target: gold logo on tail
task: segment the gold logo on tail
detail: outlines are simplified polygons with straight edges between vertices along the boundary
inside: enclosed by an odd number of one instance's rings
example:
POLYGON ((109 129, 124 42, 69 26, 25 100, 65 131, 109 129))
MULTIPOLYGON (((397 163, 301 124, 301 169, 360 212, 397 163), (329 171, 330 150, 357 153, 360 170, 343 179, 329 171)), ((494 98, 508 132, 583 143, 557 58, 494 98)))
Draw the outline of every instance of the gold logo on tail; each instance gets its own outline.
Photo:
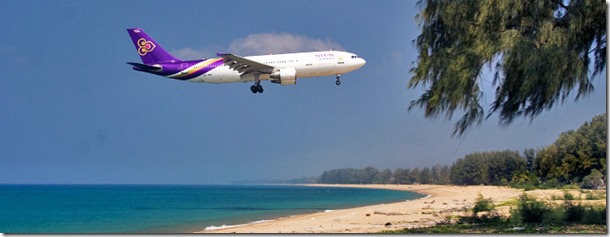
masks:
POLYGON ((155 48, 156 46, 154 43, 143 38, 139 38, 137 42, 138 48, 138 54, 142 56, 145 56, 148 52, 152 52, 155 48))

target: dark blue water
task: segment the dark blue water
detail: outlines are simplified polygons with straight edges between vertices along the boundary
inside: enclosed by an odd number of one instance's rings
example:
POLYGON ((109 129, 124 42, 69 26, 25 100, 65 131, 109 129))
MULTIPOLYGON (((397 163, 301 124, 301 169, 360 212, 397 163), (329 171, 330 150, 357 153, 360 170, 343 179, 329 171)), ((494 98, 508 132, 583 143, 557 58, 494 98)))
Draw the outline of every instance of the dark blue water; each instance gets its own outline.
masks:
POLYGON ((424 197, 417 193, 387 190, 293 186, 231 186, 213 185, 201 186, 115 185, 0 185, 0 233, 187 233, 201 230, 211 226, 233 225, 271 219, 284 216, 407 200, 424 197))

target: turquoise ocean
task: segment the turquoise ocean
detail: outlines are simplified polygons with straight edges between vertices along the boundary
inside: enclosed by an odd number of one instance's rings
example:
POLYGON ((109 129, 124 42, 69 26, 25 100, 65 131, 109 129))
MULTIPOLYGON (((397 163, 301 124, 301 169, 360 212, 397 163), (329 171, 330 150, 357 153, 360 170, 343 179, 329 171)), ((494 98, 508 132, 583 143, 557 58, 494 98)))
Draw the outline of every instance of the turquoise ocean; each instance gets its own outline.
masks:
POLYGON ((170 233, 186 233, 274 219, 278 217, 326 211, 361 206, 410 200, 423 197, 424 195, 412 192, 372 189, 278 185, 199 185, 195 186, 175 185, 0 185, 0 233, 170 233))

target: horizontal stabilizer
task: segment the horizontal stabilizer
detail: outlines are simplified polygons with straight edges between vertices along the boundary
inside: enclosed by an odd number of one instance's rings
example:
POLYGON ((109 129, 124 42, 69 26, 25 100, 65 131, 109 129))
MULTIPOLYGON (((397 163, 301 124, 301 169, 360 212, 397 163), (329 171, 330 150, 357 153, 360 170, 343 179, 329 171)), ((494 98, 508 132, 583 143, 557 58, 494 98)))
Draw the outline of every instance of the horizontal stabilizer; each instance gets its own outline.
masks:
POLYGON ((158 71, 162 70, 162 68, 161 66, 153 65, 148 65, 139 63, 131 62, 127 62, 127 64, 129 64, 139 69, 146 71, 158 71))

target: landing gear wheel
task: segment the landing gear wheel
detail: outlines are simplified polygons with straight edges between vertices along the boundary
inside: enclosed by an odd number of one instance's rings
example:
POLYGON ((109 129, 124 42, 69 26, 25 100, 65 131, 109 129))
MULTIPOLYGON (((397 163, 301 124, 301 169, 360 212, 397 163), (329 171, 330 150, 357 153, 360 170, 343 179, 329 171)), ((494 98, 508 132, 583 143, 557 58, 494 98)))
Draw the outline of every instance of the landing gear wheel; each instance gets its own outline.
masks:
POLYGON ((259 93, 263 93, 264 91, 263 87, 259 84, 255 84, 250 87, 250 89, 254 94, 259 93))
POLYGON ((335 83, 338 87, 341 83, 341 81, 340 80, 336 80, 336 83, 335 83))

